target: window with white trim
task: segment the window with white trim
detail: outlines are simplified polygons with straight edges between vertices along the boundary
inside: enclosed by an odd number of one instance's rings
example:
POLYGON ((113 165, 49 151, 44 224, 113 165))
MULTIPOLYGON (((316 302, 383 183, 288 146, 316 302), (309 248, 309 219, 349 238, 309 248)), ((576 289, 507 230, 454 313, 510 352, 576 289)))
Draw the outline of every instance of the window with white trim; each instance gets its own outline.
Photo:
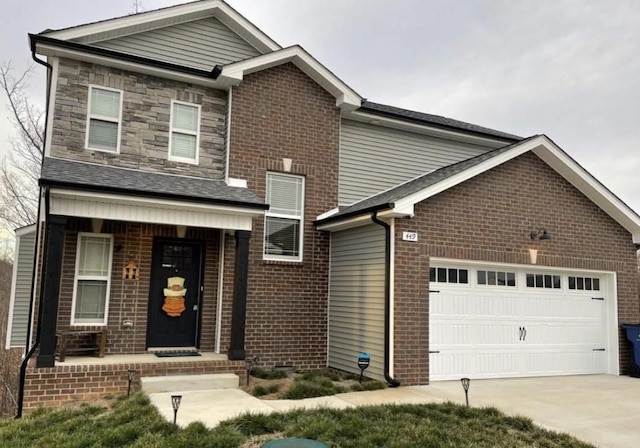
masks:
POLYGON ((86 145, 87 149, 118 153, 120 146, 120 141, 122 109, 122 91, 109 88, 94 86, 89 86, 88 115, 86 137, 86 145))
POLYGON ((296 261, 302 261, 304 193, 304 178, 300 176, 289 175, 277 173, 267 173, 266 192, 266 202, 271 205, 265 216, 264 259, 296 261))
POLYGON ((111 269, 113 253, 113 235, 86 233, 79 233, 77 249, 73 304, 72 325, 106 325, 110 288, 111 269))
POLYGON ((439 267, 430 267, 430 282, 439 283, 451 283, 468 284, 469 282, 468 269, 447 268, 439 267))
POLYGON ((543 274, 532 274, 526 273, 526 286, 530 288, 537 288, 558 289, 562 289, 562 281, 560 275, 543 274))
POLYGON ((194 164, 198 164, 198 156, 200 124, 200 106, 195 104, 186 103, 172 100, 170 141, 169 146, 169 160, 194 164))
POLYGON ((477 270, 477 284, 480 285, 499 286, 516 287, 516 276, 515 272, 491 271, 481 270, 477 270))
POLYGON ((600 289, 600 279, 595 277, 584 277, 580 276, 578 277, 572 276, 568 276, 568 286, 570 290, 588 290, 599 291, 600 289))

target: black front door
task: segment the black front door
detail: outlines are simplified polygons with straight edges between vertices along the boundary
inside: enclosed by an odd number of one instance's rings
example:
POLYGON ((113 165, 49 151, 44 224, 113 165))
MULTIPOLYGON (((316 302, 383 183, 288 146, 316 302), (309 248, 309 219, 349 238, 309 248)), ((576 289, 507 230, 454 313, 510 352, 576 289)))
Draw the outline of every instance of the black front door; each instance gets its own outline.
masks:
POLYGON ((181 240, 154 239, 152 259, 147 334, 147 347, 191 347, 198 346, 198 331, 203 249, 200 243, 181 240))

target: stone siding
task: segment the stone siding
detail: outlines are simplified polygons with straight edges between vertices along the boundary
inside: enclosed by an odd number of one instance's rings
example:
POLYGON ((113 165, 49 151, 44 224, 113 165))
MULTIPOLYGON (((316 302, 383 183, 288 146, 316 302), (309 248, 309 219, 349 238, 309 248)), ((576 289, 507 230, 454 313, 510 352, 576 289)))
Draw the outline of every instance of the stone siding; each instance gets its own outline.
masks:
POLYGON ((223 91, 77 61, 61 59, 59 64, 54 112, 50 156, 55 157, 150 171, 218 179, 224 179, 226 153, 225 149, 227 100, 227 93, 223 91), (122 123, 119 154, 86 149, 89 85, 102 86, 121 90, 123 95, 122 123), (199 165, 177 162, 168 160, 171 106, 172 99, 201 105, 199 165))

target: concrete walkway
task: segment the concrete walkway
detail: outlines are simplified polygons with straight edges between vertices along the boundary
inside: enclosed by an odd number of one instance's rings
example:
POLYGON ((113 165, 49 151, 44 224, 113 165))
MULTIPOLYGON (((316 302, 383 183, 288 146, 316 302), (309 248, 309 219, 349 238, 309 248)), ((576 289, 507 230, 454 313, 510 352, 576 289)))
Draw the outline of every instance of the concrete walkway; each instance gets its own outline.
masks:
MULTIPOLYGON (((472 380, 469 392, 470 404, 477 407, 493 406, 508 414, 529 417, 538 425, 551 430, 565 432, 604 448, 629 448, 637 446, 640 440, 640 379, 607 375, 580 376, 487 380, 472 380)), ((319 407, 342 408, 390 403, 405 404, 418 404, 450 401, 464 404, 464 393, 459 381, 435 382, 428 386, 416 386, 376 391, 346 393, 333 396, 301 400, 260 400, 238 389, 160 393, 150 395, 152 402, 169 421, 174 420, 170 397, 173 393, 183 395, 182 402, 178 415, 178 424, 185 425, 199 420, 209 427, 215 427, 222 421, 247 413, 263 413, 282 412, 294 409, 314 409, 319 407)))

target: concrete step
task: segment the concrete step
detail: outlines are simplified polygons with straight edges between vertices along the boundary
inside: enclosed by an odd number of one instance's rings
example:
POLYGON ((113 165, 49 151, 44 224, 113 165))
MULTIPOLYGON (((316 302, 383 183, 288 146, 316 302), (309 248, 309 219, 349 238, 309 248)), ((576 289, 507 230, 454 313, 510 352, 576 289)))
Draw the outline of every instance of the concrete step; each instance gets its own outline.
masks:
POLYGON ((209 374, 187 375, 164 376, 150 377, 144 377, 140 378, 142 390, 148 393, 157 393, 187 391, 214 390, 221 389, 235 389, 239 388, 239 377, 232 373, 226 373, 224 374, 209 374))

